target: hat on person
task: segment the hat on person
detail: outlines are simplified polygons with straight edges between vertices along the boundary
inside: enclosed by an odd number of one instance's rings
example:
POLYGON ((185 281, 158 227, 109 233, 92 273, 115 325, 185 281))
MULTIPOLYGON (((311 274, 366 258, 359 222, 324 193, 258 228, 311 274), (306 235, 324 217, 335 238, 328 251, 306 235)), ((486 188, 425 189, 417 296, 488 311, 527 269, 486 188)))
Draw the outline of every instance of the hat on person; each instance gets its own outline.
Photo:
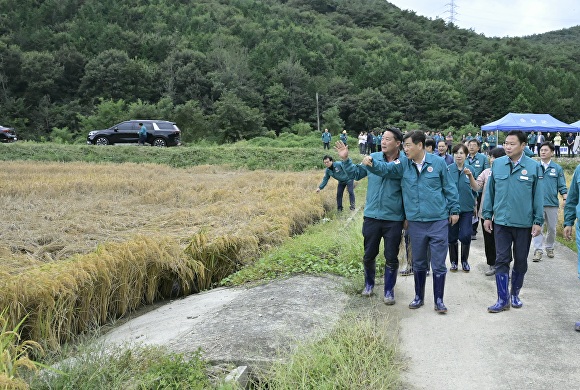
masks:
POLYGON ((344 129, 342 133, 346 133, 346 129, 345 131, 344 129))

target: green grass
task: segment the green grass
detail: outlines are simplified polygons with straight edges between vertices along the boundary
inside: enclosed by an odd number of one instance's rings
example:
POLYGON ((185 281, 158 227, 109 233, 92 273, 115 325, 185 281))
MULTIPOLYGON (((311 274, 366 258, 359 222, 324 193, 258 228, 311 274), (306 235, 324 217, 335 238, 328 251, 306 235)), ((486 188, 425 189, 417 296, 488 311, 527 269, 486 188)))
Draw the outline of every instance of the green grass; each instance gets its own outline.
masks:
MULTIPOLYGON (((364 251, 361 231, 362 227, 362 219, 359 212, 353 220, 349 218, 351 214, 347 212, 341 214, 333 212, 320 222, 307 228, 304 234, 295 237, 270 251, 252 264, 222 280, 222 285, 230 286, 253 282, 261 282, 300 273, 313 274, 334 274, 350 278, 362 278, 362 255, 364 251)), ((364 194, 363 185, 356 188, 355 193, 361 205, 364 194)), ((382 269, 382 265, 378 263, 378 269, 382 269)), ((380 263, 380 257, 376 260, 380 263)))
POLYGON ((364 315, 351 314, 344 317, 337 325, 331 334, 314 343, 300 343, 289 359, 276 363, 256 387, 260 389, 292 390, 304 389, 395 389, 400 385, 401 360, 397 353, 396 334, 393 330, 398 326, 377 313, 368 313, 364 315))
POLYGON ((225 375, 215 376, 210 375, 209 366, 202 358, 199 351, 188 356, 181 354, 172 354, 159 347, 144 347, 133 349, 123 347, 113 350, 107 349, 102 345, 86 344, 80 346, 73 352, 52 357, 55 362, 65 357, 69 357, 55 365, 52 370, 45 370, 30 379, 30 388, 39 390, 58 389, 82 390, 103 389, 101 390, 134 389, 146 390, 153 389, 228 389, 233 388, 222 383, 225 375))
MULTIPOLYGON (((246 142, 217 146, 186 146, 166 148, 140 147, 133 145, 105 146, 27 142, 17 142, 10 144, 0 144, 0 161, 26 160, 39 161, 67 162, 78 161, 93 163, 151 163, 162 164, 178 168, 182 168, 201 165, 225 165, 234 168, 244 168, 252 170, 265 169, 269 170, 300 171, 312 169, 324 169, 322 158, 326 153, 338 159, 335 150, 325 151, 316 143, 309 147, 269 147, 255 146, 246 142)), ((353 160, 360 161, 359 153, 353 153, 353 160)))

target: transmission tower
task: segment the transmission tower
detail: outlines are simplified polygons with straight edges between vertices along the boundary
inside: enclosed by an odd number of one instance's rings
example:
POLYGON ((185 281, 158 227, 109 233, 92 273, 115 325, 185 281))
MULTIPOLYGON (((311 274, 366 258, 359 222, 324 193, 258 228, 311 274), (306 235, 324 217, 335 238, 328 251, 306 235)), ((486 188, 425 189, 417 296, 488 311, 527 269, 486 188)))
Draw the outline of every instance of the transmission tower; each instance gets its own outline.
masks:
POLYGON ((444 12, 449 13, 449 17, 447 19, 448 23, 451 24, 456 24, 457 20, 457 8, 459 8, 460 7, 456 4, 455 0, 449 0, 451 1, 445 5, 450 8, 446 11, 444 12))

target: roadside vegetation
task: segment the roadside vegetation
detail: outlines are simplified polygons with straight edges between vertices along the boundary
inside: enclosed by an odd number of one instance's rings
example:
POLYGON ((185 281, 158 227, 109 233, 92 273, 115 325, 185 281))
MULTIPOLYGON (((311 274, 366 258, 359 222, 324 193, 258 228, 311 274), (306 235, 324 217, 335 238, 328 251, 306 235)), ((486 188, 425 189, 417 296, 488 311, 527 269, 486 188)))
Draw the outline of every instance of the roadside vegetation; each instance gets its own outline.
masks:
MULTIPOLYGON (((24 142, 0 146, 11 155, 2 165, 0 196, 7 228, 0 244, 0 290, 8 292, 0 297, 0 308, 5 308, 3 335, 19 335, 3 345, 1 355, 12 360, 9 366, 16 367, 9 378, 12 387, 53 388, 84 388, 79 383, 90 383, 93 388, 118 388, 131 378, 143 378, 136 388, 189 388, 229 388, 223 381, 225 373, 203 362, 203 352, 190 356, 174 355, 161 350, 119 351, 108 359, 103 351, 93 350, 91 339, 80 342, 77 335, 94 332, 103 324, 156 300, 206 289, 219 284, 228 286, 255 283, 299 273, 344 275, 350 281, 345 288, 355 295, 362 278, 360 259, 362 247, 360 219, 349 220, 348 213, 336 214, 333 182, 320 194, 313 193, 322 176, 321 155, 335 152, 321 150, 318 138, 287 136, 285 146, 261 138, 231 145, 198 147, 204 158, 219 160, 223 166, 202 165, 194 159, 196 147, 174 148, 102 147, 24 142), (35 361, 50 364, 72 358, 76 364, 58 367, 56 375, 45 370, 30 375, 25 368, 35 369, 35 361), (44 358, 39 349, 22 349, 18 359, 14 353, 28 339, 49 353, 44 358), (298 159, 316 169, 299 172, 298 159)), ((279 364, 256 377, 253 386, 258 389, 321 388, 395 388, 401 365, 391 327, 376 327, 375 319, 359 314, 346 317, 332 334, 312 343, 301 344, 279 364), (382 360, 370 353, 361 358, 360 348, 383 352, 382 360), (364 379, 355 375, 363 367, 369 371, 364 379)), ((565 168, 568 183, 577 160, 563 158, 558 161, 565 168)), ((366 184, 356 187, 357 197, 363 200, 366 184)), ((352 153, 355 161, 361 160, 357 153, 352 153)))

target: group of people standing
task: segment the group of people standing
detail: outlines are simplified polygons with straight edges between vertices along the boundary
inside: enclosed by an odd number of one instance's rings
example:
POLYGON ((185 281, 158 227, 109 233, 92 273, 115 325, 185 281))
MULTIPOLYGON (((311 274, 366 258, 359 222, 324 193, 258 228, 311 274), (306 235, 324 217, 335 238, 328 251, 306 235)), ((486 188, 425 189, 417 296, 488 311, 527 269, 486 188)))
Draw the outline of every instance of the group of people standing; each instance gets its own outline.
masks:
POLYGON ((561 158, 561 146, 565 145, 567 149, 567 157, 575 157, 576 134, 569 133, 563 137, 560 132, 543 134, 539 131, 537 132, 531 131, 527 137, 527 143, 530 150, 540 156, 540 149, 544 142, 551 142, 554 146, 554 153, 556 158, 561 158))
MULTIPOLYGON (((366 155, 358 166, 351 161, 347 145, 338 141, 335 147, 342 161, 338 162, 343 180, 360 180, 367 176, 368 184, 362 232, 364 240, 363 260, 365 285, 361 295, 370 296, 375 286, 376 260, 382 238, 384 242, 385 269, 384 274, 384 304, 395 305, 395 288, 399 266, 398 255, 402 234, 408 234, 412 255, 412 269, 415 285, 415 296, 408 308, 416 309, 424 305, 425 283, 430 267, 433 274, 434 310, 440 313, 448 312, 443 300, 447 270, 446 257, 449 252, 450 271, 470 272, 469 258, 470 246, 478 225, 477 217, 481 219, 488 270, 485 275, 496 276, 497 301, 487 308, 490 314, 524 306, 519 296, 528 267, 527 258, 532 242, 535 248, 534 261, 539 261, 544 250, 548 257, 554 257, 554 243, 560 195, 566 203, 564 236, 570 239, 572 226, 580 213, 580 168, 576 169, 569 198, 562 168, 551 159, 556 151, 553 142, 543 142, 539 147, 540 163, 524 154, 529 139, 523 131, 509 131, 502 148, 493 148, 489 153, 490 160, 479 151, 480 143, 476 138, 453 146, 449 155, 446 139, 439 139, 437 143, 430 142, 423 131, 411 131, 404 134, 397 128, 389 128, 383 132, 380 151, 366 155)), ((580 233, 577 225, 577 239, 580 248, 580 233)))

